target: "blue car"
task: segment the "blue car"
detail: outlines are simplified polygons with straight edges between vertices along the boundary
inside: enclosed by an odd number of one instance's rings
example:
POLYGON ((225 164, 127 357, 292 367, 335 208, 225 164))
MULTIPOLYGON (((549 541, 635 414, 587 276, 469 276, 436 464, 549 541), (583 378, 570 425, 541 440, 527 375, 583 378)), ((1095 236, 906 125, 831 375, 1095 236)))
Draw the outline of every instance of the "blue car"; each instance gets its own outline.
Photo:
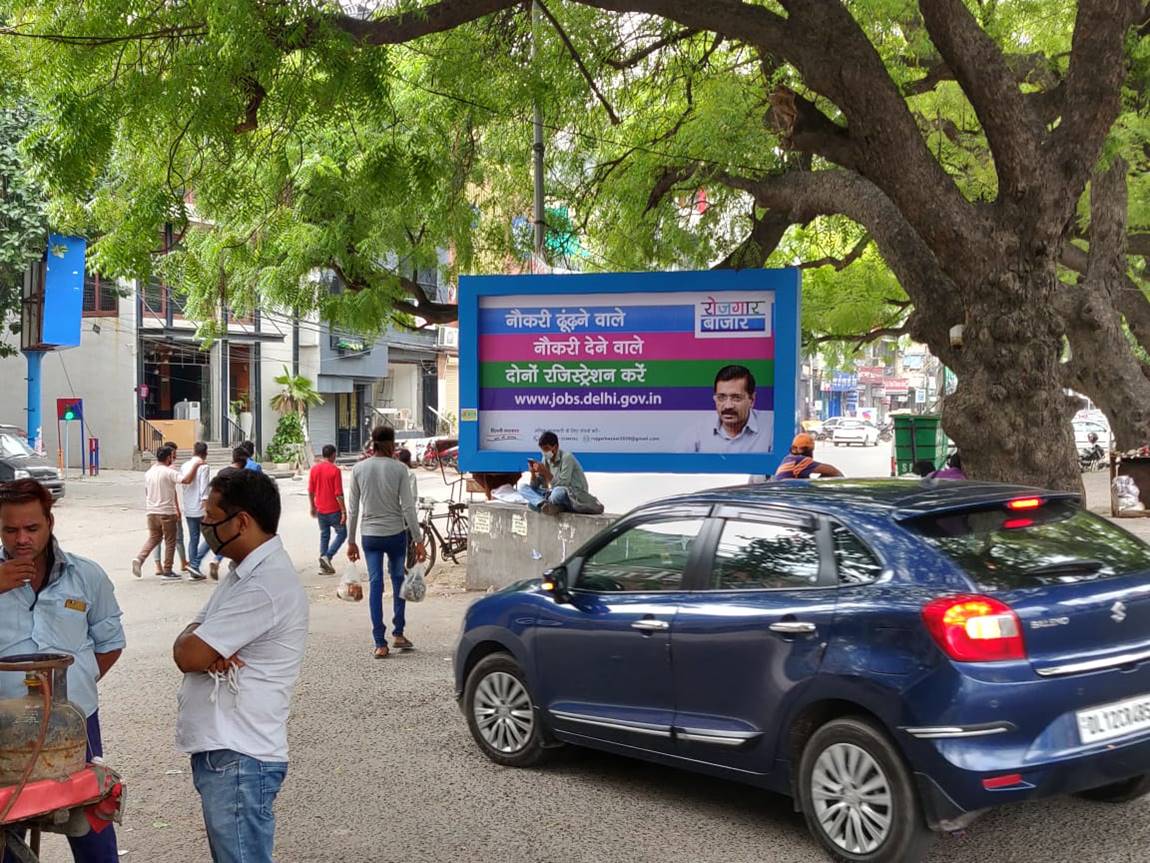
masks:
POLYGON ((660 501, 631 512, 544 576, 479 599, 469 608, 456 654, 456 689, 472 735, 485 756, 502 765, 531 767, 563 743, 586 746, 753 784, 792 796, 816 839, 836 859, 867 863, 920 861, 938 832, 961 830, 989 807, 1067 793, 1118 804, 1150 792, 1150 545, 1086 510, 1072 494, 977 482, 843 481, 776 483, 716 490, 660 501))

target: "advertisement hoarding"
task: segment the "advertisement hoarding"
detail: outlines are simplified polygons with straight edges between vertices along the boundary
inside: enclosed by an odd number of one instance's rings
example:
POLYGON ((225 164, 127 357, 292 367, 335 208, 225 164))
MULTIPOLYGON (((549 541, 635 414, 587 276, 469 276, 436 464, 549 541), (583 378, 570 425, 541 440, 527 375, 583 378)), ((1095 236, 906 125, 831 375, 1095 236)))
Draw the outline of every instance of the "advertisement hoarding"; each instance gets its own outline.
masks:
POLYGON ((787 451, 795 430, 799 358, 798 308, 799 274, 795 269, 535 276, 464 277, 460 281, 460 462, 465 471, 523 471, 542 431, 555 431, 563 449, 576 453, 588 471, 769 473, 787 451))

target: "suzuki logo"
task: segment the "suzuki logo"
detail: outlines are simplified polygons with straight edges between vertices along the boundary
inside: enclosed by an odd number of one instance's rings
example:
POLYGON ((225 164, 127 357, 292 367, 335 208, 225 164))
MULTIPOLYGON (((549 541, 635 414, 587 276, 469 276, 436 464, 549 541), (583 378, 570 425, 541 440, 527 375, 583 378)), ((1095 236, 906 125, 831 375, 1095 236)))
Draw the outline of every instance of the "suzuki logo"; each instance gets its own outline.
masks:
POLYGON ((1116 601, 1111 608, 1111 618, 1114 622, 1119 623, 1123 622, 1127 616, 1125 604, 1121 601, 1116 601))

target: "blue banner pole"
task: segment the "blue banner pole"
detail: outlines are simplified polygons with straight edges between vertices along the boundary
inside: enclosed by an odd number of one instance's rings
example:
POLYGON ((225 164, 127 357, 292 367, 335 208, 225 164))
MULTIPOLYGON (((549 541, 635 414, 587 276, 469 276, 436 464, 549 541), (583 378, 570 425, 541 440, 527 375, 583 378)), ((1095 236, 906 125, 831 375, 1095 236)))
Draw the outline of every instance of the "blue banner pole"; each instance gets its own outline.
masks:
POLYGON ((27 363, 27 403, 26 401, 28 445, 37 451, 42 446, 41 389, 41 368, 43 351, 30 351, 24 353, 27 363))

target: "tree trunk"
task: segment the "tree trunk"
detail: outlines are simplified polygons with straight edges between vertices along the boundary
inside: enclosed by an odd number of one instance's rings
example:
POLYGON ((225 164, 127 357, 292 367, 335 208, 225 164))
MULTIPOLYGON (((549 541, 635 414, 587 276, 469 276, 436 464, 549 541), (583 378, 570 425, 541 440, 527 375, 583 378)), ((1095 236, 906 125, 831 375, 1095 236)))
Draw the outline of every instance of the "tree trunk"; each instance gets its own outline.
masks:
MULTIPOLYGON (((969 297, 961 351, 955 356, 959 382, 955 393, 944 400, 942 425, 961 451, 964 469, 969 477, 1083 492, 1070 419, 1077 408, 1077 400, 1065 394, 1060 356, 1064 328, 1052 301, 1058 286, 1053 261, 1022 259, 1011 269, 1004 268, 966 286, 969 297)), ((1025 249, 1030 245, 1022 241, 1017 248, 1025 249)))

